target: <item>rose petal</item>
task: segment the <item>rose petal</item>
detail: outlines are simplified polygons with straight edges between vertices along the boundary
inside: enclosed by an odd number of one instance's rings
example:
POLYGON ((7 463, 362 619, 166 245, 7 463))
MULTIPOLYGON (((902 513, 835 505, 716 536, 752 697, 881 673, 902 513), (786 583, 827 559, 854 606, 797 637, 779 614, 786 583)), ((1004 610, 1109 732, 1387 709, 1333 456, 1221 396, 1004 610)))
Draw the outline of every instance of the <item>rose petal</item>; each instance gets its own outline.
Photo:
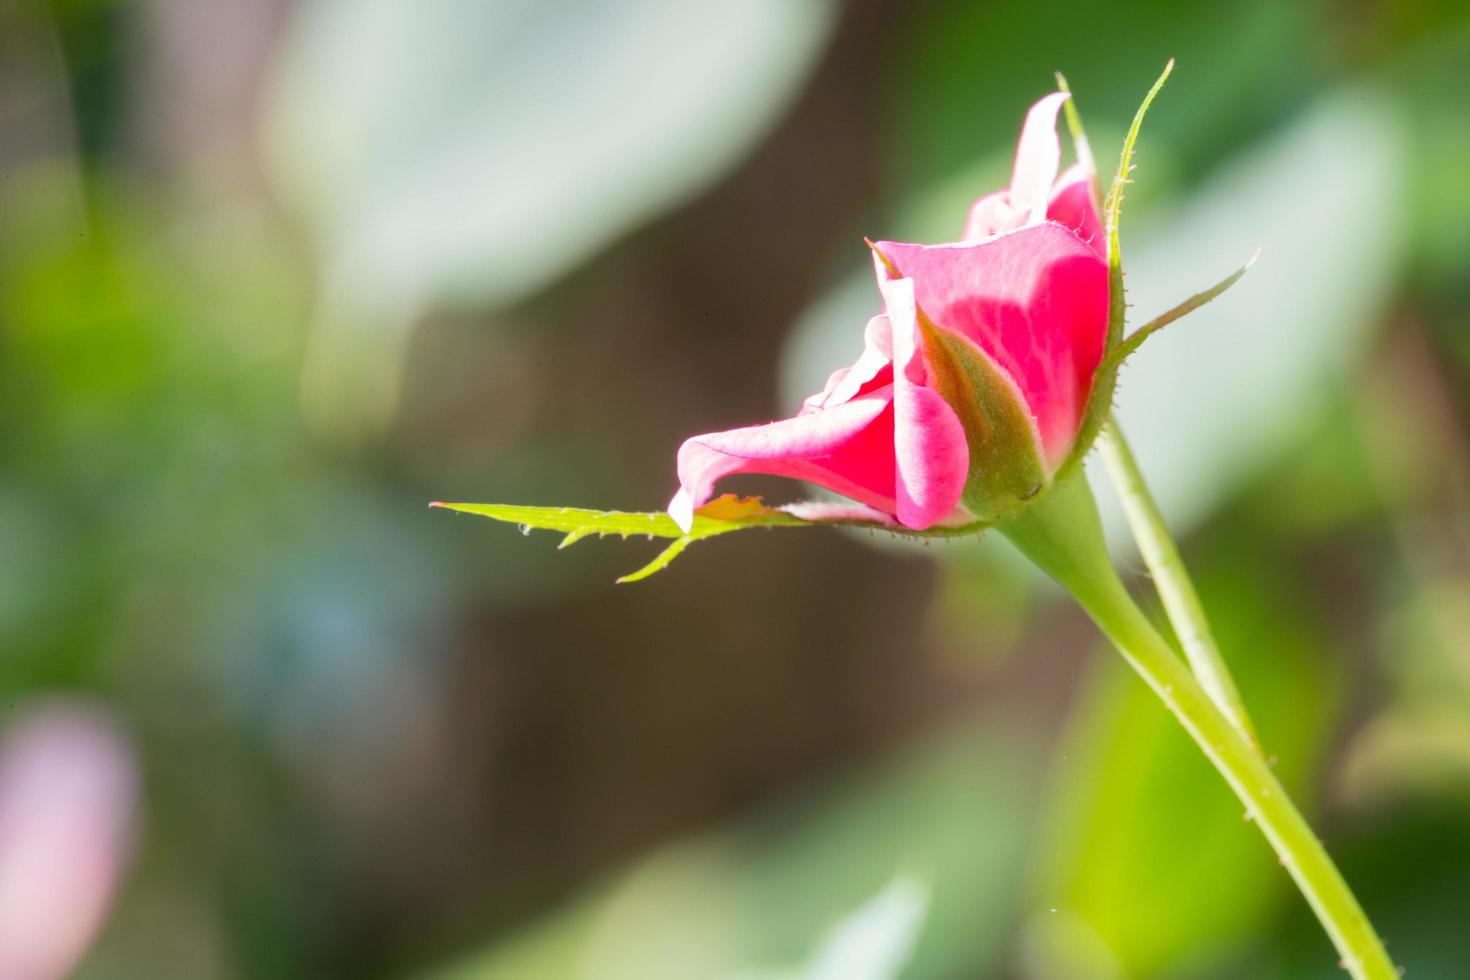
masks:
POLYGON ((918 306, 938 325, 968 337, 1017 383, 1037 424, 1048 468, 1056 469, 1071 450, 1106 338, 1108 307, 1107 265, 1096 251, 1071 230, 1047 221, 979 243, 932 246, 881 242, 877 246, 903 276, 913 279, 918 306))
POLYGON ((809 481, 888 513, 895 512, 894 428, 893 389, 891 385, 867 393, 841 404, 763 425, 697 436, 686 440, 678 452, 678 473, 682 489, 670 506, 670 515, 688 531, 693 510, 708 500, 718 479, 737 473, 764 473, 809 481))
POLYGON ((981 198, 973 204, 968 214, 962 240, 969 242, 979 241, 1024 226, 1027 216, 1024 212, 1018 212, 1011 206, 1009 191, 1001 190, 981 198))
POLYGON ((1041 99, 1028 112, 1019 141, 1014 164, 1009 199, 1012 208, 1028 215, 1027 225, 1043 221, 1060 164, 1060 146, 1056 131, 1056 117, 1062 106, 1070 96, 1063 92, 1055 92, 1041 99))
POLYGON ((852 370, 850 367, 844 367, 832 372, 823 388, 820 392, 809 396, 802 402, 801 414, 822 409, 834 392, 852 370))
POLYGON ((1080 162, 1068 168, 1056 182, 1046 214, 1047 219, 1057 222, 1074 231, 1097 252, 1101 258, 1106 259, 1107 244, 1095 190, 1095 174, 1080 162))
MULTIPOLYGON (((846 402, 864 392, 890 383, 891 372, 887 371, 892 361, 891 329, 887 316, 880 315, 871 319, 865 329, 865 349, 857 362, 844 372, 832 376, 816 407, 829 407, 846 402)), ((808 399, 805 405, 810 406, 813 399, 808 399)))
POLYGON ((831 522, 864 522, 880 524, 892 527, 899 527, 892 515, 855 503, 828 501, 799 501, 781 506, 779 509, 803 520, 822 523, 831 522))
POLYGON ((892 329, 894 361, 894 446, 896 474, 896 516, 902 525, 921 531, 950 517, 958 506, 966 484, 970 459, 964 428, 954 410, 937 391, 924 386, 926 379, 922 358, 918 357, 919 329, 913 280, 887 278, 876 255, 879 271, 879 281, 892 329))

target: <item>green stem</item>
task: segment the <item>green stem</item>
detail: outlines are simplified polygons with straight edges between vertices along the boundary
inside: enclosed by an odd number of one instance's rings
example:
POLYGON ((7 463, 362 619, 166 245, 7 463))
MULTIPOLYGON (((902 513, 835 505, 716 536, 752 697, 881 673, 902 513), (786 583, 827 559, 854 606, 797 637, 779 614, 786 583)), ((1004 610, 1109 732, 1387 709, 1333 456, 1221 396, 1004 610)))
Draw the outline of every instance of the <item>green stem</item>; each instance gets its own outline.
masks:
POLYGON ((1091 492, 1082 474, 1060 484, 1000 529, 1019 550, 1066 588, 1184 727, 1245 806, 1318 917, 1340 955, 1343 966, 1355 980, 1388 980, 1399 976, 1382 943, 1330 857, 1251 742, 1229 720, 1130 598, 1108 558, 1091 492))
POLYGON ((1237 688, 1211 632, 1205 613, 1173 540, 1116 419, 1110 418, 1101 432, 1097 445, 1120 499, 1130 528, 1185 654, 1201 686, 1241 734, 1256 747, 1259 742, 1237 688))

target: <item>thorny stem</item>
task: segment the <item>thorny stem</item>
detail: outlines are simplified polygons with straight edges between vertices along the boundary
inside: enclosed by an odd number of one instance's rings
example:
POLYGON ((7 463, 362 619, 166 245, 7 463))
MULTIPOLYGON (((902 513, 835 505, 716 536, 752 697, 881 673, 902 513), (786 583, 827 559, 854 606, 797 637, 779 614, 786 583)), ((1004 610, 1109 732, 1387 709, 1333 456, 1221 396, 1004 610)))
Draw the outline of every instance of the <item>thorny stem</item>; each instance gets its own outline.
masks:
POLYGON ((1247 815, 1261 830, 1317 916, 1341 957, 1341 964, 1355 980, 1392 980, 1399 976, 1382 943, 1341 874, 1254 745, 1231 722, 1143 614, 1122 585, 1107 554, 1093 498, 1084 476, 1080 474, 1059 485, 1000 529, 1019 550, 1067 589, 1182 725, 1245 806, 1247 815))
POLYGON ((1141 554, 1195 676, 1208 695, 1248 742, 1259 747, 1259 742, 1237 688, 1211 632, 1207 618, 1175 544, 1116 419, 1111 417, 1103 428, 1097 444, 1141 554))

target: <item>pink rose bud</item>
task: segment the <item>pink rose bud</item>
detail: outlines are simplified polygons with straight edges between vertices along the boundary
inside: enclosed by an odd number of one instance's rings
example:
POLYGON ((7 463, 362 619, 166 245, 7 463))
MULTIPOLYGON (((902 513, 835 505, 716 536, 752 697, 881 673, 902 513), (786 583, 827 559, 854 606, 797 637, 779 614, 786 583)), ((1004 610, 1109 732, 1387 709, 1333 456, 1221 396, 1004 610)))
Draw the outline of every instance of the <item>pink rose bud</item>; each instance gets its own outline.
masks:
POLYGON ((862 503, 910 530, 991 522, 1015 512, 1047 487, 1063 464, 1088 448, 1076 444, 1108 339, 1109 284, 1105 241, 1090 166, 1078 163, 1057 178, 1060 160, 1056 118, 1068 95, 1058 92, 1041 99, 1029 112, 1020 138, 1010 187, 980 199, 972 208, 962 242, 931 246, 886 242, 872 246, 885 311, 868 323, 864 353, 852 367, 838 371, 793 419, 690 438, 678 450, 679 489, 668 511, 687 531, 695 509, 710 499, 718 479, 736 473, 765 473, 806 480, 862 503))

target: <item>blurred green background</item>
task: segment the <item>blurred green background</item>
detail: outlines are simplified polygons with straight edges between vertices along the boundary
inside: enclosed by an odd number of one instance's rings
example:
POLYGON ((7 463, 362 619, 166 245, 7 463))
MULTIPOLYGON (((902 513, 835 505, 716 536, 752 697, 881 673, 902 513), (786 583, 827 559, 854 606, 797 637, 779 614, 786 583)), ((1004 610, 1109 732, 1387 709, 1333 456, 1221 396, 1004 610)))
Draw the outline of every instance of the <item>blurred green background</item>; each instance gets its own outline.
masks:
MULTIPOLYGON (((1065 70, 1105 170, 1142 95, 1171 55, 1179 66, 1147 121, 1125 210, 1124 250, 1137 323, 1264 254, 1239 287, 1148 346, 1123 375, 1119 411, 1183 545, 1265 743, 1411 978, 1470 978, 1470 11, 1453 0, 1147 2, 347 0, 3 0, 0 15, 0 709, 8 718, 64 693, 125 730, 142 772, 135 845, 109 916, 76 973, 83 978, 594 978, 774 980, 1338 977, 1335 955, 1254 827, 1178 728, 1063 598, 993 541, 919 547, 835 531, 738 535, 700 546, 646 584, 612 586, 658 547, 641 541, 554 550, 553 539, 425 508, 433 498, 658 510, 674 489, 673 451, 684 436, 782 416, 855 353, 877 301, 861 236, 949 240, 973 198, 1002 184, 1024 111, 1065 70)), ((753 478, 738 488, 791 500, 801 488, 753 478)), ((1116 552, 1142 594, 1141 563, 1120 537, 1116 552)))

